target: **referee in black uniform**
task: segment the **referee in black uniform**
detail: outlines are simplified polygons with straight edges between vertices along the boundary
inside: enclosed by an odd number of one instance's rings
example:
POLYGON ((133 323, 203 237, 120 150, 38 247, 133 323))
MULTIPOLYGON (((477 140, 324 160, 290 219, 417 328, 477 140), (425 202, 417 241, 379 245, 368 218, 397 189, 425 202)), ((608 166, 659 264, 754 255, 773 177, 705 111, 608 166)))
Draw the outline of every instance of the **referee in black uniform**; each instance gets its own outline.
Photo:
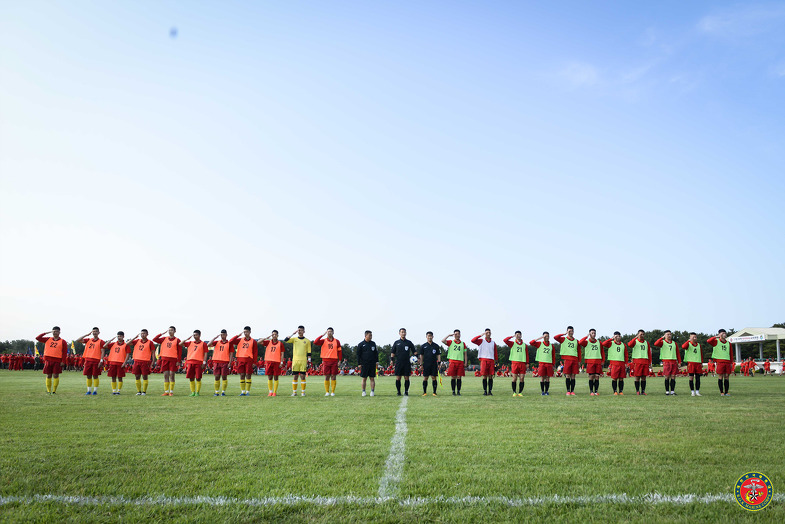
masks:
POLYGON ((371 387, 370 396, 374 396, 376 371, 378 360, 378 353, 376 344, 372 339, 372 332, 368 329, 365 333, 364 340, 357 345, 357 356, 360 367, 360 375, 362 379, 362 396, 366 396, 366 380, 370 377, 371 387))
POLYGON ((427 396, 427 390, 428 378, 430 375, 432 382, 433 396, 437 396, 437 378, 439 371, 439 365, 441 361, 441 347, 433 342, 433 333, 429 330, 426 334, 427 342, 421 345, 419 356, 423 379, 423 396, 427 396))
POLYGON ((410 358, 416 351, 414 345, 411 341, 406 339, 406 329, 402 327, 399 331, 400 339, 395 341, 392 346, 391 353, 391 359, 395 357, 395 370, 397 395, 401 397, 401 376, 405 377, 405 394, 407 397, 410 385, 411 365, 410 358))

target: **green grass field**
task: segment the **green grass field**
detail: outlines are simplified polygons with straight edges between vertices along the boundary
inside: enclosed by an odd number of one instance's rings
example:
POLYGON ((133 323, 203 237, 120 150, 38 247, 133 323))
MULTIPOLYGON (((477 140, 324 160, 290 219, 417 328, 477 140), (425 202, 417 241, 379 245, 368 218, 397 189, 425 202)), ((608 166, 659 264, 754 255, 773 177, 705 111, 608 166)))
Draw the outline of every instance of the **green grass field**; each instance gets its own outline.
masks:
POLYGON ((550 397, 541 397, 536 380, 528 378, 523 398, 512 398, 508 379, 496 379, 493 397, 483 397, 479 378, 466 378, 462 397, 451 397, 446 379, 438 397, 422 397, 421 379, 413 379, 405 414, 405 456, 401 478, 392 488, 398 495, 382 503, 376 500, 390 450, 401 399, 395 395, 394 378, 379 378, 376 397, 360 397, 359 378, 340 376, 335 397, 325 398, 322 378, 310 376, 307 397, 289 398, 291 381, 284 377, 277 398, 267 398, 266 378, 256 376, 251 397, 239 397, 239 378, 231 377, 229 397, 212 397, 212 377, 206 377, 200 398, 189 397, 187 381, 179 375, 175 398, 161 397, 162 378, 154 375, 148 397, 136 397, 132 376, 119 397, 110 395, 109 380, 103 376, 98 397, 85 397, 83 376, 75 371, 63 374, 57 395, 47 396, 41 373, 0 371, 0 521, 20 521, 150 519, 189 521, 397 521, 415 519, 437 522, 530 520, 555 521, 785 521, 785 417, 785 380, 779 377, 731 378, 731 397, 719 397, 715 379, 704 378, 701 398, 690 397, 686 379, 677 380, 677 397, 665 397, 662 379, 650 379, 647 397, 638 397, 629 378, 622 398, 610 396, 610 379, 601 381, 601 397, 589 397, 586 379, 579 379, 575 397, 564 397, 564 381, 554 378, 550 397), (746 512, 731 499, 688 503, 614 503, 613 496, 658 494, 675 497, 688 494, 731 496, 739 475, 756 470, 769 476, 779 497, 759 513, 746 512), (42 500, 41 495, 82 497, 68 502, 57 498, 42 500), (298 502, 290 496, 338 498, 298 502), (219 506, 217 498, 195 502, 199 496, 232 498, 219 506), (560 502, 554 495, 572 498, 560 502))

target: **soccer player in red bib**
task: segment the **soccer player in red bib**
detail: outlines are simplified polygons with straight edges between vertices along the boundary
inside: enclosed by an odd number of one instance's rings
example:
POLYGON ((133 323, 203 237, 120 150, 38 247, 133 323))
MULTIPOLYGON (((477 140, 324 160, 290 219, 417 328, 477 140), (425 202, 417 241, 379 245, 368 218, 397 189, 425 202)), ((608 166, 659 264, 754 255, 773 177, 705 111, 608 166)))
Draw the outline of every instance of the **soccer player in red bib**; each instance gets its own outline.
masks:
POLYGON ((719 376, 718 381, 721 396, 730 396, 728 392, 729 388, 729 375, 734 372, 735 365, 732 361, 730 343, 727 338, 727 333, 725 329, 720 329, 717 336, 713 336, 707 340, 708 344, 713 347, 712 357, 716 363, 716 371, 719 376))
POLYGON ((652 362, 652 354, 651 347, 648 342, 644 338, 645 330, 638 330, 636 338, 628 342, 628 346, 631 350, 631 355, 633 360, 632 373, 635 378, 635 387, 638 395, 646 395, 646 378, 652 362))
POLYGON ((491 338, 491 332, 490 328, 486 328, 483 335, 478 335, 472 338, 471 342, 478 346, 478 357, 480 361, 480 374, 483 379, 483 388, 485 396, 492 396, 493 380, 495 373, 495 364, 498 359, 498 348, 495 342, 491 338))
POLYGON ((538 376, 540 377, 541 391, 541 396, 549 396, 550 377, 553 377, 556 357, 554 349, 549 338, 549 332, 545 331, 542 336, 529 342, 530 345, 536 348, 536 352, 535 359, 538 363, 538 376))
POLYGON ((46 388, 48 394, 55 394, 59 383, 59 376, 62 371, 62 366, 66 362, 67 352, 67 344, 64 340, 60 338, 60 327, 54 326, 51 331, 42 333, 36 337, 36 341, 44 344, 44 365, 43 372, 46 376, 46 388), (45 337, 50 333, 53 337, 45 337))
POLYGON ((87 391, 85 395, 97 395, 97 391, 101 370, 104 342, 99 336, 100 332, 98 328, 94 327, 91 333, 85 335, 80 338, 85 347, 82 356, 84 358, 83 375, 86 376, 87 387, 87 391))
POLYGON ((222 329, 219 335, 213 338, 209 345, 213 350, 212 358, 214 379, 215 383, 215 391, 214 396, 224 396, 228 385, 228 376, 232 368, 233 354, 240 336, 236 336, 231 339, 227 339, 227 329, 222 329))
POLYGON ((560 357, 563 361, 563 370, 567 391, 566 396, 575 396, 576 375, 578 374, 581 360, 581 347, 578 341, 574 337, 574 330, 573 326, 568 326, 566 333, 557 335, 554 338, 560 345, 559 349, 560 357))
POLYGON ((181 342, 179 338, 175 337, 176 329, 174 326, 170 326, 167 331, 161 333, 153 338, 153 342, 160 345, 159 350, 159 363, 164 376, 164 384, 165 390, 162 396, 173 396, 175 380, 175 375, 179 367, 182 356, 181 342), (168 333, 167 337, 162 336, 168 333))
POLYGON ((660 348, 660 358, 663 365, 663 375, 665 379, 665 395, 676 395, 675 390, 675 379, 681 365, 681 357, 676 343, 673 339, 671 330, 666 330, 661 338, 655 341, 654 346, 660 348))
POLYGON ((236 354, 240 376, 241 392, 240 396, 248 396, 250 393, 251 382, 255 364, 258 358, 258 344, 256 340, 250 337, 251 329, 249 326, 245 326, 242 334, 238 336, 237 349, 236 354))
POLYGON ((447 375, 451 377, 452 394, 455 396, 461 396, 462 377, 465 376, 465 368, 468 363, 467 349, 465 343, 460 340, 460 330, 455 329, 453 335, 448 335, 442 339, 442 343, 448 346, 447 355, 449 363, 447 371, 447 375), (453 340, 449 339, 453 336, 453 340))
POLYGON ((612 379, 612 388, 615 395, 623 395, 624 383, 624 379, 626 376, 626 369, 629 358, 627 347, 623 342, 619 331, 615 331, 613 338, 602 342, 602 347, 607 350, 607 356, 609 363, 609 373, 612 379))
MULTIPOLYGON (((284 343, 278 339, 278 330, 273 330, 270 336, 260 340, 265 350, 264 360, 265 372, 268 382, 268 396, 276 397, 279 384, 279 377, 283 371, 281 364, 284 353, 284 343)), ((332 334, 330 328, 330 335, 332 334)))
POLYGON ((527 346, 522 339, 522 332, 518 330, 514 335, 504 338, 504 342, 510 349, 510 355, 509 359, 511 363, 512 386, 513 396, 522 397, 522 392, 524 388, 524 382, 528 360, 528 351, 527 346), (517 392, 516 389, 516 382, 517 384, 517 392))
POLYGON ((207 344, 201 340, 201 330, 195 329, 192 336, 183 341, 183 345, 187 352, 186 361, 186 377, 189 381, 191 391, 190 396, 199 396, 201 388, 201 380, 203 373, 207 366, 208 353, 207 344))
POLYGON ((579 342, 579 346, 582 348, 585 361, 586 372, 589 376, 590 396, 599 396, 599 378, 602 374, 603 364, 605 357, 604 349, 602 345, 596 337, 596 329, 591 328, 587 336, 582 338, 579 342))
POLYGON ((316 338, 312 343, 321 348, 320 354, 322 359, 325 387, 325 396, 334 396, 337 383, 338 368, 338 364, 342 357, 342 349, 340 341, 334 337, 334 330, 330 326, 323 335, 316 338))
POLYGON ((146 396, 146 392, 148 387, 148 378, 151 372, 151 369, 154 364, 155 345, 148 337, 148 329, 142 329, 138 335, 132 339, 130 343, 133 353, 133 363, 132 372, 135 376, 135 383, 137 391, 136 396, 146 396))
POLYGON ((125 372, 124 368, 129 356, 130 351, 130 347, 124 340, 124 331, 118 331, 116 336, 109 340, 104 347, 105 357, 109 364, 109 369, 107 375, 112 381, 112 395, 119 395, 122 388, 125 372), (117 339, 116 343, 111 341, 117 339))

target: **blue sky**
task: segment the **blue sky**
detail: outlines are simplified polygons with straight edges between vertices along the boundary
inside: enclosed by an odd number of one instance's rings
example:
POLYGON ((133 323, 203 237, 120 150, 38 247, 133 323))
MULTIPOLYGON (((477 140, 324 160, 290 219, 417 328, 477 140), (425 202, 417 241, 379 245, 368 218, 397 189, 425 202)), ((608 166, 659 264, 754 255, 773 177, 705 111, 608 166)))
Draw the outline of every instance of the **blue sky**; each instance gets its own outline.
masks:
POLYGON ((0 264, 0 338, 29 338, 57 323, 70 338, 99 325, 105 333, 178 326, 180 332, 238 330, 250 323, 259 337, 276 328, 288 333, 304 322, 311 337, 334 325, 338 337, 354 344, 368 328, 384 343, 403 325, 417 342, 429 328, 442 336, 457 327, 472 335, 489 326, 500 336, 521 328, 529 338, 573 324, 578 332, 668 328, 712 332, 721 327, 767 326, 784 320, 785 68, 785 3, 657 2, 111 2, 5 2, 0 7, 0 237, 7 248, 0 264))

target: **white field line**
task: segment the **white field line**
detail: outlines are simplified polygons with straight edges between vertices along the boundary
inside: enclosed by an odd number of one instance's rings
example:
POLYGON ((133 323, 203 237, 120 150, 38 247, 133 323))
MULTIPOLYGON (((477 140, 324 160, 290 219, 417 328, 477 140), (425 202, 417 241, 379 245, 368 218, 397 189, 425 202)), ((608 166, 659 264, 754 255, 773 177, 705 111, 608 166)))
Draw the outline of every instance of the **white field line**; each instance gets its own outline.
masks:
POLYGON ((405 455, 405 441, 408 430, 406 419, 407 404, 408 396, 404 396, 396 414, 396 421, 395 432, 391 440, 391 445, 385 467, 385 470, 380 482, 378 493, 378 498, 385 500, 394 499, 398 496, 398 486, 402 477, 405 455))
MULTIPOLYGON (((291 495, 287 496, 246 499, 223 497, 197 496, 193 497, 152 497, 130 498, 119 496, 77 496, 55 495, 0 496, 0 505, 51 503, 69 505, 98 506, 208 506, 214 507, 231 506, 250 506, 254 507, 282 505, 293 506, 302 504, 324 506, 349 505, 365 506, 389 502, 405 506, 447 505, 466 506, 504 505, 514 507, 556 505, 677 505, 724 503, 736 503, 733 494, 693 494, 667 495, 656 493, 640 495, 612 494, 584 496, 548 496, 515 498, 511 497, 447 497, 395 498, 342 496, 336 497, 310 496, 291 495)), ((785 503, 785 494, 773 494, 773 501, 785 503)))

